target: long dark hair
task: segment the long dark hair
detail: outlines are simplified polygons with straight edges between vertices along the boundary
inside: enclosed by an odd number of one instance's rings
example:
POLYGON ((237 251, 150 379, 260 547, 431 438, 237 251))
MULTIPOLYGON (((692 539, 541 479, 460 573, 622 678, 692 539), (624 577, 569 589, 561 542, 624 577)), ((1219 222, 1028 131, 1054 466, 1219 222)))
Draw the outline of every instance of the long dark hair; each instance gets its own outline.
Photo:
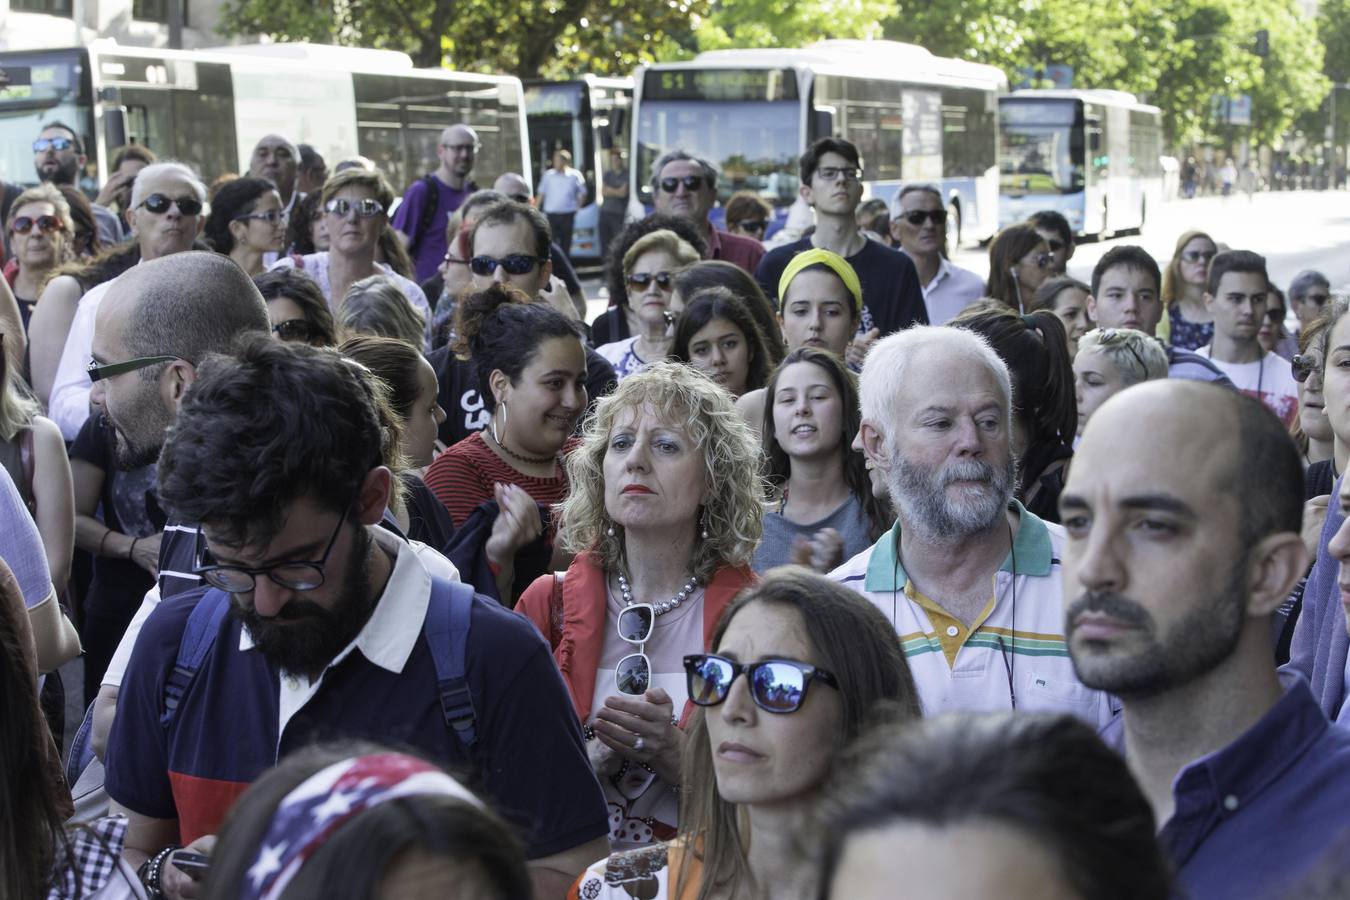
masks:
MULTIPOLYGON (((986 294, 1007 304, 1010 309, 1019 310, 1019 299, 1022 289, 1011 272, 1021 259, 1044 240, 1033 226, 1026 224, 1008 226, 996 235, 989 247, 990 266, 986 294)), ((1021 297, 1022 303, 1028 307, 1033 299, 1028 291, 1028 296, 1021 297)))
MULTIPOLYGON (((286 890, 283 897, 374 897, 394 862, 403 854, 414 852, 448 859, 478 892, 472 895, 510 900, 530 896, 531 887, 522 844, 500 818, 489 810, 449 796, 413 795, 380 804, 350 819, 329 836, 304 863, 286 890)), ((373 744, 353 742, 309 748, 295 753, 259 778, 233 807, 214 850, 203 896, 210 900, 232 900, 241 895, 241 885, 278 808, 287 795, 308 778, 330 766, 353 757, 390 751, 373 744)))
POLYGON ((1052 855, 1077 896, 1099 900, 1163 900, 1170 896, 1171 873, 1156 839, 1154 813, 1121 757, 1103 744, 1086 724, 1068 715, 955 713, 919 722, 882 725, 847 749, 824 795, 816 833, 825 845, 819 896, 824 900, 850 836, 905 821, 941 829, 967 823, 1000 825, 1029 836, 1052 855))
POLYGON ((501 370, 515 385, 543 342, 552 338, 569 337, 581 341, 579 327, 555 309, 544 304, 533 302, 520 291, 500 283, 495 283, 485 290, 466 294, 455 307, 456 339, 451 350, 461 358, 471 359, 479 391, 488 412, 494 412, 498 402, 490 387, 490 375, 495 370, 501 370))
POLYGON ((749 352, 746 392, 763 387, 769 377, 770 365, 765 339, 753 316, 742 301, 729 289, 721 286, 706 288, 686 299, 686 306, 677 323, 673 337, 670 358, 686 364, 690 363, 689 345, 694 335, 712 321, 719 318, 729 321, 741 331, 746 341, 749 352))
POLYGON ((786 350, 773 306, 756 280, 742 268, 723 260, 705 260, 683 269, 675 277, 675 289, 686 301, 705 288, 722 287, 729 289, 745 306, 755 319, 764 338, 770 367, 782 360, 786 350))
POLYGON ((91 203, 81 190, 72 185, 58 185, 57 188, 66 200, 69 207, 74 228, 72 239, 72 251, 78 257, 93 257, 105 248, 99 234, 91 203))
POLYGON ((234 249, 235 241, 229 227, 232 221, 252 211, 257 201, 267 193, 277 191, 272 182, 265 179, 246 176, 233 179, 220 187, 211 200, 211 212, 205 223, 203 236, 216 252, 228 255, 234 249))
MULTIPOLYGON (((894 628, 884 614, 861 595, 825 577, 793 565, 771 569, 758 584, 743 591, 726 607, 715 629, 710 646, 715 653, 736 615, 751 604, 764 603, 796 610, 802 617, 803 638, 817 654, 821 665, 837 678, 842 716, 834 744, 840 751, 878 720, 915 720, 922 714, 918 693, 894 628)), ((696 855, 704 861, 698 900, 706 900, 729 883, 731 896, 752 879, 746 855, 747 835, 742 835, 737 806, 721 798, 716 782, 705 707, 697 707, 690 722, 682 766, 684 792, 681 798, 680 833, 691 838, 692 852, 685 854, 672 895, 684 896, 684 885, 692 875, 691 862, 696 855)))
POLYGON ((891 526, 892 518, 886 504, 874 496, 863 453, 852 449, 853 438, 858 432, 861 419, 856 378, 839 357, 818 348, 803 347, 789 353, 773 372, 765 388, 763 420, 760 433, 765 464, 765 476, 771 484, 780 489, 785 488, 791 473, 791 461, 777 440, 774 419, 774 396, 779 376, 790 366, 797 363, 810 363, 822 369, 829 377, 840 399, 843 418, 839 441, 845 481, 851 493, 860 501, 869 523, 869 537, 874 541, 891 526))
POLYGON ((288 252, 303 255, 313 254, 317 251, 313 241, 312 227, 316 212, 322 212, 322 195, 314 191, 295 203, 288 221, 287 231, 285 240, 288 252))

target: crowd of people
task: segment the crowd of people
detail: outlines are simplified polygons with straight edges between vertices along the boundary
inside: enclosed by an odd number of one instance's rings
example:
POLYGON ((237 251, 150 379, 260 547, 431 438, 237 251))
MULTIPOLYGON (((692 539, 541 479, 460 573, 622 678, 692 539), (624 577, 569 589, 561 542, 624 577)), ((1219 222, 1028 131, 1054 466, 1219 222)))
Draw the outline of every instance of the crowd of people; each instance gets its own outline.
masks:
POLYGON ((1138 245, 1113 246, 1083 282, 1066 274, 1075 238, 1065 218, 1047 210, 993 238, 987 280, 949 261, 945 198, 934 185, 908 184, 890 201, 864 200, 859 150, 841 138, 819 139, 800 157, 800 197, 814 212, 813 229, 766 249, 771 208, 756 195, 727 198, 725 231, 710 224, 720 173, 689 147, 654 161, 650 215, 607 221, 606 310, 594 320, 563 247, 584 187, 560 151, 536 197, 517 173, 481 190, 472 180, 480 136, 460 123, 439 135, 436 168, 398 194, 369 159, 325 160, 279 134, 258 141, 247 172, 204 183, 190 162, 124 147, 94 202, 72 190, 86 136, 53 121, 33 141, 36 187, 1 186, 5 262, 0 310, 0 896, 137 897, 813 898, 1313 898, 1347 896, 1350 786, 1350 483, 1350 304, 1313 270, 1278 289, 1262 256, 1190 230, 1162 265, 1138 245), (63 693, 81 692, 87 717, 67 735, 63 693), (59 668, 83 654, 83 685, 62 685, 59 668))

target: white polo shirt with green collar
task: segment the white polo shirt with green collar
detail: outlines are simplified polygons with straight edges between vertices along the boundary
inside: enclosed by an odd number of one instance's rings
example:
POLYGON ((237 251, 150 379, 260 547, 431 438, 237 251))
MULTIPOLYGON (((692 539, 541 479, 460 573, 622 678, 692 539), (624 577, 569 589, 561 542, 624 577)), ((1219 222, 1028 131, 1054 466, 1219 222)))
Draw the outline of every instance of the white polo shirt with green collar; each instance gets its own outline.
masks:
POLYGON ((1119 702, 1106 693, 1087 688, 1078 681, 1065 642, 1060 567, 1065 534, 1060 526, 1046 523, 1013 500, 1019 523, 1012 550, 992 580, 990 601, 969 627, 946 611, 938 598, 928 598, 918 591, 896 556, 901 534, 899 521, 873 545, 832 572, 830 577, 867 597, 895 626, 927 716, 953 711, 1030 711, 1072 714, 1100 729, 1118 714, 1119 702))

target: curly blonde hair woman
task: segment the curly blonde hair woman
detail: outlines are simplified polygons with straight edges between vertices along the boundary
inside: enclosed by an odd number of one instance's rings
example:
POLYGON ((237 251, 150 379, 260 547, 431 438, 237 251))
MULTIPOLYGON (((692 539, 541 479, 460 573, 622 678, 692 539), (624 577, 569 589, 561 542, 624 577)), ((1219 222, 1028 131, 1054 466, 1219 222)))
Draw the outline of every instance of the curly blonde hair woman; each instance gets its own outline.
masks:
POLYGON ((685 737, 679 725, 688 701, 683 656, 705 650, 719 616, 734 596, 755 579, 748 565, 761 535, 764 489, 758 470, 759 452, 751 432, 735 410, 729 395, 708 378, 683 365, 661 362, 622 381, 614 393, 601 400, 567 466, 571 492, 560 508, 562 545, 578 554, 566 572, 539 578, 526 590, 518 606, 549 639, 587 737, 591 758, 610 805, 612 846, 622 850, 673 837, 678 823, 676 792, 685 737))

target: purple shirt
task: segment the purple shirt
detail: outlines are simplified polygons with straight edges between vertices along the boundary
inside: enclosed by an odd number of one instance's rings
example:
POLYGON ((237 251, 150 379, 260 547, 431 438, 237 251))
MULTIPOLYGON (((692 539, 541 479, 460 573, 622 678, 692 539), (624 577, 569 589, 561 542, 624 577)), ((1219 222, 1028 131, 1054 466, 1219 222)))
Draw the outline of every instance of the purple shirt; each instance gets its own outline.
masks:
POLYGON ((426 178, 419 179, 408 188, 391 222, 393 228, 409 237, 409 251, 413 258, 417 282, 423 282, 435 274, 445 255, 448 247, 445 233, 449 218, 476 188, 470 181, 463 190, 452 188, 433 175, 430 180, 436 187, 436 213, 426 231, 418 233, 425 206, 431 201, 426 178))

